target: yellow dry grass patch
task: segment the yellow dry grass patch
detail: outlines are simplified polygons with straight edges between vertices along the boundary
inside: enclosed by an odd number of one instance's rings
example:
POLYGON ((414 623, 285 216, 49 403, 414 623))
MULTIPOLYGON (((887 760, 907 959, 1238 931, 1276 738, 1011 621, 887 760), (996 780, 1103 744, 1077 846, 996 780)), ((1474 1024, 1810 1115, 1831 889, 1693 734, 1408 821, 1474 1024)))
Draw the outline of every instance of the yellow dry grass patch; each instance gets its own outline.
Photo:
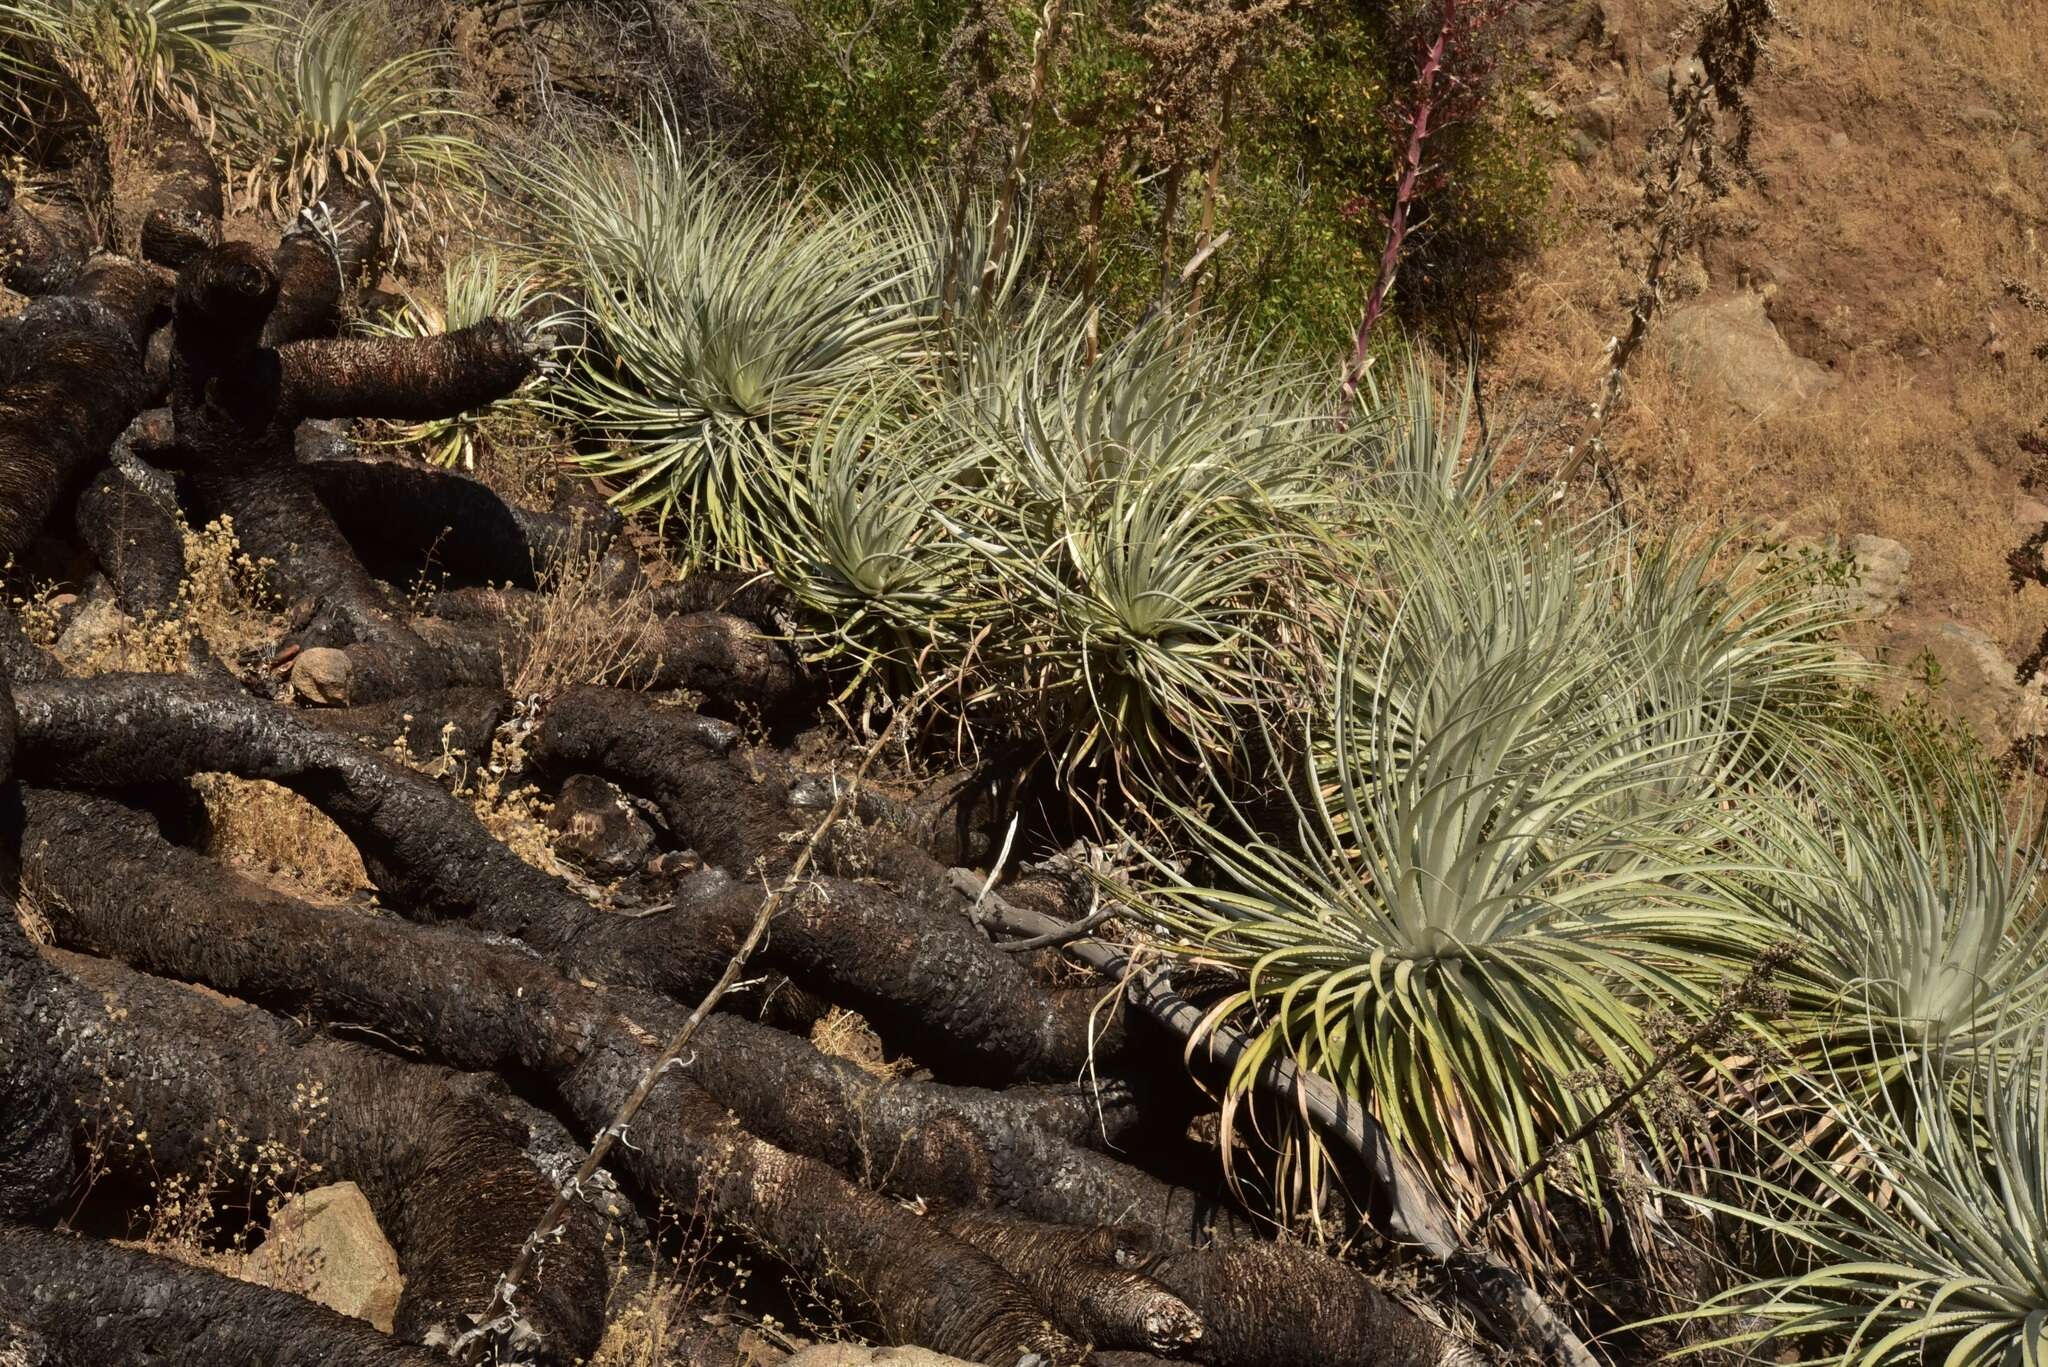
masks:
POLYGON ((206 807, 210 827, 206 853, 264 881, 320 898, 342 897, 371 885, 356 847, 338 827, 307 800, 273 782, 206 773, 195 780, 206 807))

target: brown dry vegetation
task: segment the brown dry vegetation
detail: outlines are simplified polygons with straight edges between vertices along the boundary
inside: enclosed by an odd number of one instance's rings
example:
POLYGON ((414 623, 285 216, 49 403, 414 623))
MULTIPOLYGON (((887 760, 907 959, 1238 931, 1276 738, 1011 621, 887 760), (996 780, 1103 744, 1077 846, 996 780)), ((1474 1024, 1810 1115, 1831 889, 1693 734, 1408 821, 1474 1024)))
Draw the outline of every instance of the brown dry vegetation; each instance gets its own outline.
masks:
MULTIPOLYGON (((2048 628, 2048 588, 2009 589, 2005 558, 2040 519, 2015 523, 2015 501, 2034 495, 2048 468, 2022 444, 2048 424, 2048 314, 2022 301, 2048 285, 2040 228, 2048 217, 2047 8, 1986 0, 1945 0, 1896 6, 1808 0, 1783 6, 1799 33, 1780 42, 1755 91, 1762 187, 1740 190, 1712 210, 1711 235, 1676 271, 1670 302, 1753 289, 1792 350, 1827 367, 1833 382, 1819 397, 1755 418, 1675 377, 1654 334, 1608 435, 1642 514, 1670 521, 1769 528, 1798 539, 1872 532, 1901 541, 1914 555, 1906 608, 1975 624, 2018 661, 2048 628)), ((1616 255, 1613 226, 1634 204, 1643 138, 1667 113, 1651 73, 1691 50, 1678 25, 1690 7, 1661 0, 1602 0, 1597 35, 1560 41, 1548 64, 1547 92, 1572 118, 1605 87, 1616 92, 1616 131, 1587 161, 1558 164, 1547 241, 1494 299, 1489 364, 1499 407, 1541 430, 1581 410, 1596 386, 1604 342, 1622 326, 1635 283, 1616 255)))

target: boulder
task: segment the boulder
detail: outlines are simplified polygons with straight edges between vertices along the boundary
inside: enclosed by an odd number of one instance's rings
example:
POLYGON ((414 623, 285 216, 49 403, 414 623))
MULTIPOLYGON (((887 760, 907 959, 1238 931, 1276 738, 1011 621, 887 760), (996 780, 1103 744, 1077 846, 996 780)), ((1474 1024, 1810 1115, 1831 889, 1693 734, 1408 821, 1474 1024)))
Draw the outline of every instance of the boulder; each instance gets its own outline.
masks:
POLYGON ((367 1321, 384 1333, 390 1333, 403 1284, 397 1259, 361 1190, 349 1181, 301 1193, 274 1211, 266 1240, 250 1254, 242 1274, 246 1279, 306 1297, 343 1314, 367 1321))
POLYGON ((302 701, 315 706, 346 706, 349 702, 352 662, 344 650, 322 647, 312 647, 303 650, 293 658, 290 678, 293 691, 302 701))
POLYGON ((609 782, 591 775, 573 775, 564 783, 546 820, 557 835, 554 845, 557 854, 596 877, 622 877, 644 868, 657 843, 653 829, 609 782))
POLYGON ((1821 392, 1833 379, 1825 367, 1792 352, 1766 314, 1763 297, 1747 291, 1723 297, 1702 299, 1670 310, 1664 327, 1674 368, 1690 385, 1718 391, 1738 407, 1754 415, 1764 415, 1789 402, 1809 399, 1821 392))
POLYGON ((53 645, 53 652, 60 661, 74 667, 88 665, 135 625, 133 621, 119 608, 111 597, 93 599, 74 611, 68 624, 53 645))
POLYGON ((1847 548, 1851 566, 1849 582, 1844 591, 1845 607, 1852 616, 1862 619, 1872 619, 1886 616, 1898 608, 1905 598, 1911 552, 1900 542, 1868 534, 1850 537, 1847 548))
POLYGON ((1898 691, 1927 688, 1937 703, 1965 724, 1992 754, 2003 754, 2024 728, 2031 724, 2034 707, 2016 677, 2016 668, 1984 633, 1956 622, 1936 619, 1922 619, 1900 623, 1886 636, 1880 648, 1881 659, 1902 671, 1891 686, 1898 691))

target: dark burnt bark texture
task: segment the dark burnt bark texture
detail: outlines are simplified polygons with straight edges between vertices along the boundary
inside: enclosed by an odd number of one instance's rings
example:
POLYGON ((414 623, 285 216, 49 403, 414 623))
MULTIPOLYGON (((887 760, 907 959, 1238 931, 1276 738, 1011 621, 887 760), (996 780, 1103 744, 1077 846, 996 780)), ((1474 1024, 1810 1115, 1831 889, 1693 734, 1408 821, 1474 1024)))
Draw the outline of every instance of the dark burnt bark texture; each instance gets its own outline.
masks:
POLYGON ((175 271, 220 242, 223 208, 222 176, 203 140, 189 126, 164 117, 150 129, 147 171, 152 179, 147 207, 140 228, 140 249, 144 259, 175 271))
POLYGON ((38 300, 21 314, 0 322, 0 559, 19 554, 36 537, 65 496, 87 478, 145 400, 133 317, 147 305, 143 284, 111 266, 101 272, 95 297, 59 296, 38 300))
POLYGON ((85 1367, 89 1364, 146 1363, 154 1367, 224 1367, 228 1364, 261 1363, 282 1367, 433 1367, 448 1360, 438 1353, 398 1343, 365 1324, 299 1297, 109 1243, 0 1222, 0 1349, 8 1322, 32 1327, 54 1367, 85 1367))
POLYGON ((332 335, 339 325, 343 303, 349 288, 374 277, 380 268, 384 220, 382 202, 367 190, 346 181, 332 181, 321 203, 308 207, 269 259, 281 286, 277 303, 262 323, 262 344, 273 347, 304 339, 332 335))
POLYGON ((381 579, 406 583, 421 575, 446 576, 451 583, 510 585, 532 589, 556 566, 571 566, 603 556, 622 525, 615 510, 589 517, 516 509, 479 481, 403 459, 356 457, 310 463, 308 472, 319 497, 359 555, 381 579))
POLYGON ((262 341, 280 299, 280 275, 253 248, 232 242, 201 255, 181 274, 177 292, 171 393, 176 459, 190 474, 201 517, 231 516, 244 552, 275 562, 278 589, 317 608, 297 644, 349 650, 347 698, 366 703, 413 691, 480 680, 461 654, 437 649, 415 632, 365 569, 295 458, 295 433, 302 419, 325 416, 445 416, 510 392, 531 372, 536 354, 531 337, 511 324, 490 321, 441 338, 300 341, 277 347, 262 341))
MULTIPOLYGON (((315 1035, 268 1014, 99 960, 59 954, 52 974, 28 1000, 32 1018, 51 1045, 61 1095, 80 1097, 81 1125, 98 1125, 103 1160, 141 1182, 169 1173, 216 1173, 261 1153, 304 1186, 349 1179, 361 1186, 408 1274, 395 1319, 398 1334, 414 1342, 448 1342, 467 1329, 554 1192, 524 1154, 525 1132, 512 1126, 463 1076, 315 1035)), ((596 1345, 604 1282, 602 1223, 587 1206, 578 1206, 521 1308, 551 1346, 547 1359, 566 1363, 596 1345)))
POLYGON ((0 282, 21 294, 37 296, 60 292, 72 283, 94 247, 93 237, 84 215, 77 208, 63 203, 33 204, 26 201, 12 181, 0 175, 0 268, 0 282))

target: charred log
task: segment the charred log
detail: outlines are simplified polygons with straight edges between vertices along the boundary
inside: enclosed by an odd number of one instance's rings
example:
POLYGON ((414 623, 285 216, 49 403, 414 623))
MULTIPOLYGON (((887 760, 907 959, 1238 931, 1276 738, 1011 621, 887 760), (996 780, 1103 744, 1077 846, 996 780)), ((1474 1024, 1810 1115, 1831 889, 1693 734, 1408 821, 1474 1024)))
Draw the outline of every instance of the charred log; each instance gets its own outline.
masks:
POLYGON ((363 561, 387 580, 401 583, 430 570, 458 582, 536 587, 550 568, 600 556, 616 537, 623 522, 614 511, 596 519, 527 510, 509 504, 486 485, 458 474, 392 458, 356 458, 312 463, 308 472, 319 497, 363 561))
MULTIPOLYGON (((221 687, 155 677, 107 676, 67 683, 27 685, 19 693, 23 774, 35 781, 101 787, 180 780, 203 771, 282 782, 324 810, 355 842, 374 881, 411 914, 458 918, 527 941, 572 973, 609 984, 693 997, 715 979, 766 895, 751 869, 740 879, 707 870, 670 911, 626 919, 596 910, 556 879, 525 863, 485 831, 472 812, 427 779, 269 705, 221 687)), ((778 919, 767 959, 810 990, 858 1010, 903 1051, 980 1078, 1072 1077, 1091 1063, 1113 1066, 1123 1035, 1095 989, 1047 990, 962 918, 894 897, 885 889, 844 879, 817 879, 778 919)))
POLYGON ((364 189, 344 181, 332 181, 321 204, 309 207, 285 236, 269 262, 282 286, 275 307, 263 323, 262 345, 273 347, 304 339, 331 335, 338 328, 345 291, 380 270, 384 215, 381 201, 364 189))
POLYGON ((222 177, 205 143, 189 126, 162 119, 150 130, 150 151, 146 168, 155 180, 140 230, 140 248, 144 259, 176 271, 201 253, 219 244, 224 203, 222 177))
POLYGON ((65 1364, 148 1362, 154 1367, 216 1367, 228 1363, 267 1363, 282 1367, 434 1367, 447 1361, 438 1354, 400 1344, 361 1321, 344 1316, 308 1300, 147 1253, 93 1240, 0 1223, 0 1326, 10 1321, 28 1325, 65 1364))
POLYGON ((1177 1355, 1199 1345, 1205 1327, 1199 1314, 1165 1288, 1136 1268, 1147 1259, 1136 1250, 1148 1250, 1149 1236, 1111 1227, 1080 1229, 993 1216, 982 1211, 937 1212, 934 1222, 1017 1272, 1054 1311, 1062 1329, 1095 1347, 1136 1349, 1177 1355))
MULTIPOLYGON (((33 1019, 48 1041, 62 1096, 106 1097, 134 1119, 134 1133, 105 1133, 101 1147, 109 1162, 144 1181, 168 1172, 203 1173, 220 1168, 223 1130, 275 1160, 311 1164, 299 1175, 352 1180, 362 1187, 408 1274, 395 1319, 398 1334, 418 1343, 454 1338, 489 1300, 497 1278, 555 1193, 523 1154, 525 1139, 460 1075, 315 1036, 259 1011, 98 960, 51 953, 57 972, 28 998, 33 1019), (316 1083, 320 1104, 307 1102, 307 1085, 316 1083)), ((601 1221, 579 1206, 523 1306, 527 1319, 546 1336, 551 1360, 567 1361, 595 1347, 604 1276, 601 1221)))
POLYGON ((163 495, 145 489, 119 469, 103 472, 79 495, 75 515, 75 527, 115 589, 118 605, 132 617, 165 616, 174 611, 186 570, 183 533, 163 495))
POLYGON ((106 300, 61 296, 40 300, 16 317, 0 323, 0 559, 25 550, 58 505, 104 459, 111 444, 145 401, 138 353, 128 313, 144 290, 112 268, 100 273, 106 300))
MULTIPOLYGON (((785 716, 816 697, 813 682, 787 643, 767 637, 745 620, 722 613, 705 612, 675 617, 633 615, 616 626, 617 680, 625 686, 657 690, 686 689, 703 695, 705 706, 731 712, 745 709, 758 715, 785 716)), ((444 616, 440 639, 472 642, 472 648, 515 661, 547 611, 547 597, 524 589, 462 589, 436 595, 432 607, 444 616)), ((421 632, 434 630, 422 622, 421 632)))
POLYGON ((295 460, 294 434, 302 419, 324 415, 436 416, 508 393, 531 371, 536 353, 530 337, 512 325, 489 321, 448 337, 367 341, 302 341, 279 349, 260 342, 281 294, 278 274, 244 244, 227 244, 198 257, 179 278, 171 397, 177 452, 189 470, 204 516, 232 515, 245 551, 275 561, 285 593, 319 604, 313 624, 297 644, 351 649, 346 697, 358 704, 459 682, 480 682, 469 655, 437 650, 419 637, 383 597, 295 460))
POLYGON ((497 730, 512 714, 512 700, 501 688, 465 687, 423 693, 360 707, 310 710, 304 718, 325 730, 359 739, 378 750, 401 744, 418 760, 431 760, 440 755, 460 756, 466 770, 488 760, 497 730))
POLYGON ((12 181, 0 175, 0 261, 6 262, 0 280, 18 293, 33 296, 53 294, 69 288, 95 247, 94 238, 83 213, 62 203, 32 206, 23 200, 12 181))
MULTIPOLYGON (((526 1071, 567 1082, 606 1035, 645 1042, 672 1032, 682 1013, 669 1002, 631 992, 600 992, 566 979, 526 953, 454 929, 424 927, 296 902, 163 840, 145 815, 108 798, 28 789, 27 876, 47 899, 60 943, 121 959, 143 970, 198 982, 290 1014, 362 1024, 461 1068, 526 1071)), ((1192 1240, 1211 1224, 1234 1229, 1231 1219, 1196 1197, 1085 1147, 1118 1136, 1135 1118, 1129 1088, 1068 1086, 993 1092, 902 1080, 884 1082, 785 1033, 732 1016, 713 1016, 702 1027, 689 1075, 765 1140, 825 1161, 879 1189, 907 1196, 1012 1206, 1048 1220, 1141 1222, 1164 1239, 1192 1240)), ((601 1127, 608 1112, 584 1119, 601 1127)))

